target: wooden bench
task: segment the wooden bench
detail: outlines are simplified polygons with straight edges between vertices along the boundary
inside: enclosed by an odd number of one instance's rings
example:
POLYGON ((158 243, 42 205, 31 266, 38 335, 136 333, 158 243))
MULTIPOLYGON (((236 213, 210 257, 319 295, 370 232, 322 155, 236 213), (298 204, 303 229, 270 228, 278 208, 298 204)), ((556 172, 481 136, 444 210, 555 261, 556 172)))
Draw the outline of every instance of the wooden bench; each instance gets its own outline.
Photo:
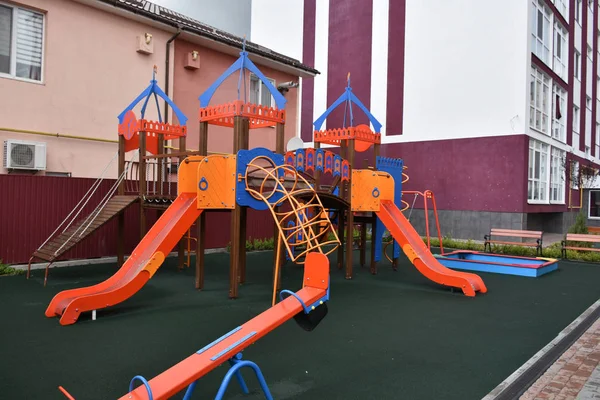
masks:
POLYGON ((492 250, 492 244, 513 245, 532 247, 536 247, 536 255, 542 255, 542 241, 543 231, 516 230, 492 228, 489 235, 484 235, 484 251, 488 249, 491 254, 492 250), (526 239, 535 239, 535 242, 525 242, 494 240, 491 239, 494 237, 508 237, 526 239))
POLYGON ((591 234, 600 234, 600 227, 596 226, 588 226, 588 233, 591 234))
POLYGON ((566 251, 568 250, 585 251, 600 252, 600 248, 583 247, 573 246, 569 246, 567 242, 577 242, 596 243, 600 243, 600 235, 590 234, 579 234, 567 233, 565 236, 565 240, 561 241, 562 247, 562 257, 566 259, 567 255, 566 251))

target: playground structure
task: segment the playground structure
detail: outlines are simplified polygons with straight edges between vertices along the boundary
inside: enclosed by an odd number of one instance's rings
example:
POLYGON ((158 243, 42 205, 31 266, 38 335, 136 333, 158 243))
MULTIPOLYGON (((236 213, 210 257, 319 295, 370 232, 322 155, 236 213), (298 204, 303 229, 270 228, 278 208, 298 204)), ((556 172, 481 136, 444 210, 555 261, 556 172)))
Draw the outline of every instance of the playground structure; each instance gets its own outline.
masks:
MULTIPOLYGON (((109 201, 116 190, 119 197, 125 195, 125 178, 133 163, 125 163, 125 153, 134 151, 139 159, 138 167, 141 241, 117 273, 98 285, 61 292, 54 297, 46 311, 48 317, 58 316, 62 325, 74 324, 82 312, 98 310, 120 303, 133 295, 153 276, 171 250, 179 243, 180 265, 183 265, 183 237, 187 233, 188 249, 192 224, 197 226, 196 253, 196 289, 204 288, 205 212, 216 210, 231 210, 231 246, 229 280, 229 298, 237 298, 239 285, 246 280, 246 212, 248 207, 259 210, 269 210, 274 220, 274 235, 277 239, 274 260, 273 305, 280 285, 279 277, 285 254, 292 262, 301 263, 311 251, 329 254, 337 248, 338 269, 345 265, 345 278, 352 279, 352 233, 357 222, 364 231, 366 224, 372 225, 371 272, 376 274, 376 263, 381 258, 384 227, 389 229, 395 241, 393 259, 397 258, 401 248, 422 274, 439 284, 460 288, 466 295, 474 296, 477 291, 486 292, 485 286, 478 276, 446 269, 436 260, 403 215, 402 183, 407 181, 402 160, 379 156, 381 124, 352 92, 349 74, 345 91, 314 123, 314 149, 302 148, 284 153, 285 99, 248 57, 244 48, 237 59, 199 98, 199 151, 186 151, 187 118, 159 87, 154 76, 150 84, 119 116, 119 178, 106 197, 109 201), (248 71, 257 76, 273 96, 276 107, 265 107, 247 102, 239 96, 248 71), (208 155, 208 125, 234 128, 233 153, 208 155), (161 121, 155 122, 144 119, 150 97, 158 104, 159 96, 172 108, 181 126, 161 121), (228 77, 239 70, 237 101, 227 104, 209 105, 214 93, 228 77), (275 152, 264 148, 248 149, 250 128, 275 126, 275 152), (343 103, 345 107, 343 128, 321 129, 328 115, 343 103), (365 152, 373 147, 375 166, 364 169, 355 169, 355 152, 365 152), (152 208, 161 210, 162 215, 146 234, 145 210, 152 208), (354 126, 353 105, 364 112, 374 129, 366 125, 354 126), (165 160, 179 158, 178 179, 174 180, 165 160), (178 152, 164 153, 166 140, 179 139, 178 152), (158 173, 149 180, 147 163, 154 160, 158 173), (321 144, 340 147, 339 155, 321 148, 321 144), (132 110, 143 100, 139 121, 132 110), (171 194, 171 181, 177 182, 177 196, 171 194), (337 230, 333 228, 329 216, 336 214, 337 230), (346 110, 351 115, 346 127, 346 110)), ((119 215, 119 261, 123 261, 122 236, 122 208, 105 208, 111 217, 119 215)), ((363 246, 361 261, 365 259, 363 246)))

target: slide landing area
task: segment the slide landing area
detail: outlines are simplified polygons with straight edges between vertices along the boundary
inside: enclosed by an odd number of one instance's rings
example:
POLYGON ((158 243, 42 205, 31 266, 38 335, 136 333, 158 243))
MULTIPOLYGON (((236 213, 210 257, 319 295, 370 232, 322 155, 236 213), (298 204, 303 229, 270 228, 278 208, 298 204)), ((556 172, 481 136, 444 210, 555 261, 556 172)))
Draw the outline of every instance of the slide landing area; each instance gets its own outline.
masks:
POLYGON ((68 290, 58 293, 51 301, 45 313, 47 317, 60 317, 60 325, 69 325, 75 323, 82 312, 90 311, 105 308, 123 302, 141 289, 163 263, 165 257, 175 246, 203 211, 197 209, 196 195, 191 193, 182 193, 177 198, 152 227, 117 273, 105 281, 92 286, 68 290))
POLYGON ((406 255, 419 271, 422 274, 429 279, 439 284, 461 289, 466 296, 475 296, 476 292, 486 293, 487 289, 482 279, 476 274, 454 271, 443 266, 432 254, 414 228, 393 202, 388 200, 382 200, 380 210, 377 214, 392 236, 400 245, 406 255))

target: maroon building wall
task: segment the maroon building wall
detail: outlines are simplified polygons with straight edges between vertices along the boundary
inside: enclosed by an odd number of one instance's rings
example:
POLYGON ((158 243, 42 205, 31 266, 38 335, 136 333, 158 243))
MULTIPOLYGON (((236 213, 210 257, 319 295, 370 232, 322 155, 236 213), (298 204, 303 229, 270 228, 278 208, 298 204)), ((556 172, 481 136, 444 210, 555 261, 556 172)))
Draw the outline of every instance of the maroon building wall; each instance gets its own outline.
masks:
MULTIPOLYGON (((372 13, 373 5, 371 1, 357 0, 338 0, 330 3, 329 12, 328 59, 328 68, 327 105, 331 104, 343 93, 347 83, 347 72, 356 77, 351 84, 355 95, 362 101, 366 108, 370 109, 371 65, 372 27, 372 13)), ((338 107, 327 119, 327 127, 343 127, 344 107, 338 107)), ((354 125, 369 123, 368 118, 361 112, 354 109, 354 125)), ((349 116, 345 126, 350 126, 349 116)), ((322 113, 326 110, 318 110, 322 113)))
MULTIPOLYGON (((93 184, 94 179, 14 175, 0 175, 0 252, 0 259, 5 263, 26 263, 32 254, 47 238, 65 218, 93 184)), ((60 260, 95 258, 116 255, 118 235, 116 218, 91 235, 63 256, 60 260)), ((207 231, 206 244, 207 248, 221 248, 226 246, 230 239, 229 234, 230 219, 229 212, 209 212, 207 219, 207 231)), ((273 233, 270 213, 248 210, 248 236, 254 238, 272 237, 273 233)), ((130 253, 139 241, 139 206, 135 204, 125 211, 126 243, 126 253, 130 253)), ((113 184, 115 180, 105 180, 80 216, 85 217, 92 211, 113 184)), ((147 213, 148 228, 156 221, 157 212, 152 210, 147 213)))
POLYGON ((414 142, 382 145, 381 156, 402 158, 410 179, 402 188, 406 190, 432 190, 435 195, 438 209, 505 212, 524 212, 527 198, 527 163, 528 139, 526 135, 513 135, 496 137, 414 142))

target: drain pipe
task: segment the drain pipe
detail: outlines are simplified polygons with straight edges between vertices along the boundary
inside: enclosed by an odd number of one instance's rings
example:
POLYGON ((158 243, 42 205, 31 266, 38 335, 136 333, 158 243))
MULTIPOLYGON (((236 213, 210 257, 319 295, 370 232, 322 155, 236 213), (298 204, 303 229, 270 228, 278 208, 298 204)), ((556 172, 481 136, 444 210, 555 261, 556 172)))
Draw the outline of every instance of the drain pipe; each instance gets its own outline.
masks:
MULTIPOLYGON (((169 97, 169 86, 170 64, 170 51, 171 43, 180 35, 182 31, 180 26, 178 26, 177 31, 166 43, 166 49, 165 72, 165 92, 169 97)), ((163 119, 165 123, 169 122, 168 116, 169 106, 167 102, 165 101, 164 115, 163 119)))

